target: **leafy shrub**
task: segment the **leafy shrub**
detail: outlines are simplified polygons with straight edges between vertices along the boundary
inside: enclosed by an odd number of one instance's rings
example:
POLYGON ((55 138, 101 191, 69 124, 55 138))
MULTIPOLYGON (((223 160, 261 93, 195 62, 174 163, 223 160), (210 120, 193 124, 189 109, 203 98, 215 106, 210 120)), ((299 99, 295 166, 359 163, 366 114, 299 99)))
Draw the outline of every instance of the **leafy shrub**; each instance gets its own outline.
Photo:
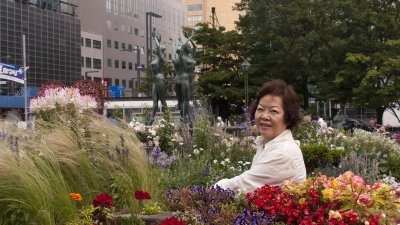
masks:
POLYGON ((75 81, 72 85, 72 87, 79 89, 81 95, 87 95, 91 96, 95 99, 98 104, 99 109, 98 110, 99 113, 101 113, 104 107, 104 96, 103 91, 98 84, 93 81, 89 80, 77 80, 79 81, 75 81))
POLYGON ((40 87, 38 95, 40 97, 44 97, 45 93, 46 90, 51 89, 61 88, 65 88, 66 86, 63 82, 59 81, 48 81, 44 83, 40 87))
POLYGON ((303 156, 307 171, 310 173, 314 171, 315 169, 328 165, 338 166, 340 161, 341 157, 346 155, 349 153, 343 150, 330 150, 327 146, 321 145, 302 145, 301 148, 303 155, 303 156))
POLYGON ((400 182, 400 156, 392 155, 390 156, 389 156, 387 161, 388 163, 389 169, 390 175, 396 178, 396 180, 400 182))

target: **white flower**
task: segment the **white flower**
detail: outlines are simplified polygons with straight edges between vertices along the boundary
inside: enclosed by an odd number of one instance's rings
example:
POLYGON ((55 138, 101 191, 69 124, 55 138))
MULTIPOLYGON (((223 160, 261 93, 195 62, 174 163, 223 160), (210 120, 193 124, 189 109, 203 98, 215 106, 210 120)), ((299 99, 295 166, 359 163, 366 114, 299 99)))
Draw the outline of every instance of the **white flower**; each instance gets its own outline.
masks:
POLYGON ((225 165, 225 161, 221 161, 220 163, 221 165, 225 165))
POLYGON ((224 161, 228 163, 230 162, 230 161, 227 157, 224 161))
POLYGON ((194 149, 193 152, 193 154, 197 155, 201 152, 197 149, 194 149))
POLYGON ((218 160, 213 160, 214 165, 215 164, 218 163, 218 160))

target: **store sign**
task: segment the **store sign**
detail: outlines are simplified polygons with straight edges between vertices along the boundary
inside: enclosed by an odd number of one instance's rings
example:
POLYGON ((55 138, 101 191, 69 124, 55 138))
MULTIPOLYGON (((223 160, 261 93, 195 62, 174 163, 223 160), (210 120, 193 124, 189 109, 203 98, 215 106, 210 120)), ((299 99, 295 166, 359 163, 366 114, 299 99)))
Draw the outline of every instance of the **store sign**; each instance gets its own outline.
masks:
POLYGON ((7 64, 0 63, 0 78, 17 82, 23 84, 24 84, 24 75, 23 68, 19 67, 20 66, 15 66, 7 64))

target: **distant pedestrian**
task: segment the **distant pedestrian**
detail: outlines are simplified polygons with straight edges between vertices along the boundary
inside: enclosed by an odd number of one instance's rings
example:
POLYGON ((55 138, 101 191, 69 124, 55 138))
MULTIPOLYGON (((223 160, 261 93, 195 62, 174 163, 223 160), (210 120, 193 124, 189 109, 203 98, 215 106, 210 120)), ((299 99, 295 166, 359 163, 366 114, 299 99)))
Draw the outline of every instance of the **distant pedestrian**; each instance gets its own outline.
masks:
POLYGON ((369 120, 369 125, 371 125, 371 126, 376 128, 377 126, 377 118, 375 116, 371 116, 373 117, 369 120))
POLYGON ((322 132, 326 130, 327 128, 327 124, 321 116, 318 120, 318 125, 319 123, 320 127, 318 131, 318 132, 322 132))
POLYGON ((216 126, 219 127, 225 127, 225 124, 220 116, 217 117, 217 122, 216 126))

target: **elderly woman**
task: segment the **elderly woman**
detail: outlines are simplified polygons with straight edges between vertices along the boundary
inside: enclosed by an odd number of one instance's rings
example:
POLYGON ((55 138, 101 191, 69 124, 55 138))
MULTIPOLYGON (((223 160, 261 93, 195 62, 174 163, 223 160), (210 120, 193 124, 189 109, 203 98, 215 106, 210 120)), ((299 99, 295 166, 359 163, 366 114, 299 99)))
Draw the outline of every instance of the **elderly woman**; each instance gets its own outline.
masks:
POLYGON ((259 136, 256 140, 257 151, 253 159, 252 164, 250 169, 239 175, 230 179, 222 179, 215 184, 225 189, 238 190, 245 193, 251 192, 260 187, 265 185, 278 186, 282 186, 286 180, 296 183, 300 183, 306 179, 306 170, 302 153, 292 136, 291 129, 295 127, 299 121, 299 112, 298 97, 293 88, 281 80, 273 80, 264 84, 257 94, 255 99, 252 103, 250 108, 251 118, 255 120, 256 125, 259 136))

